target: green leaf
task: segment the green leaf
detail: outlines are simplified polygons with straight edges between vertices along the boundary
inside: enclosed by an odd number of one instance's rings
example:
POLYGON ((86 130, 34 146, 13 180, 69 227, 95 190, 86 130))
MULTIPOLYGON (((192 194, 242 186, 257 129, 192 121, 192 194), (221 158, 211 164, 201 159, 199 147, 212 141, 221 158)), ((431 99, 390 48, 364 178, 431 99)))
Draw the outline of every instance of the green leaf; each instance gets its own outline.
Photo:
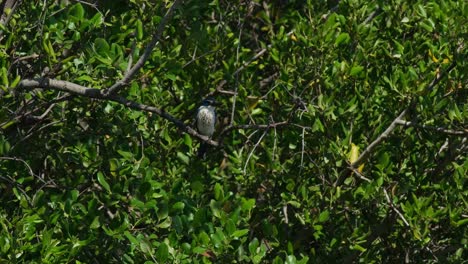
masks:
POLYGON ((96 14, 89 20, 92 26, 97 28, 98 27, 103 23, 103 21, 102 16, 100 12, 96 12, 96 14))
POLYGON ((319 222, 324 222, 328 220, 330 215, 329 211, 328 210, 324 210, 326 211, 321 212, 319 216, 319 222))
POLYGON ((364 69, 364 67, 362 66, 353 66, 350 71, 350 75, 354 77, 359 75, 364 69))
POLYGON ((1 68, 2 84, 6 87, 10 86, 9 85, 8 74, 7 73, 7 68, 3 67, 1 68))
POLYGON ((321 118, 315 118, 314 125, 313 123, 312 130, 313 132, 317 131, 321 132, 325 132, 324 127, 320 119, 321 118))
POLYGON ((242 210, 247 211, 249 211, 253 209, 255 205, 255 199, 242 199, 242 210))
POLYGON ((189 157, 185 154, 181 152, 177 152, 177 156, 183 163, 188 165, 190 162, 190 161, 189 157))
POLYGON ((100 226, 99 216, 96 216, 93 220, 90 226, 91 229, 96 229, 100 227, 101 225, 100 226))
POLYGON ((169 249, 167 244, 165 243, 160 243, 160 244, 157 250, 156 255, 157 260, 158 260, 163 263, 164 263, 168 260, 169 256, 169 249))
POLYGON ((184 144, 189 147, 192 147, 192 140, 191 136, 186 133, 184 135, 184 144))
POLYGON ((216 218, 221 218, 221 207, 219 203, 214 200, 211 200, 210 203, 210 207, 213 214, 213 216, 218 217, 216 218))
POLYGON ((461 227, 467 225, 468 225, 468 219, 464 219, 457 221, 456 224, 457 227, 461 227))
POLYGON ((119 150, 117 150, 118 153, 127 160, 129 161, 133 161, 133 153, 125 151, 119 150))
POLYGON ((143 38, 143 24, 141 20, 139 18, 136 22, 136 26, 137 30, 136 29, 137 34, 136 35, 138 40, 142 40, 143 38))
POLYGON ((256 255, 256 252, 259 245, 259 242, 257 238, 254 238, 249 244, 249 251, 251 255, 256 255))
POLYGON ((105 190, 107 190, 107 192, 111 193, 110 185, 108 183, 105 178, 105 177, 102 172, 98 172, 97 175, 97 177, 98 181, 105 190))
POLYGON ((350 40, 350 37, 348 33, 340 33, 340 36, 339 34, 335 41, 335 45, 339 45, 343 43, 344 44, 348 44, 350 40))
POLYGON ((110 47, 106 40, 102 38, 96 38, 94 42, 94 47, 96 52, 100 55, 104 57, 107 57, 110 50, 110 47))
POLYGON ((244 236, 249 233, 249 229, 240 229, 242 230, 237 230, 231 234, 232 237, 239 238, 244 236))
POLYGON ((218 201, 222 200, 224 197, 224 192, 222 186, 218 183, 216 183, 214 187, 215 200, 216 199, 218 201))
POLYGON ((176 202, 172 207, 173 210, 178 211, 182 211, 184 209, 185 205, 183 202, 176 202))
POLYGON ((74 5, 70 8, 69 14, 79 20, 82 20, 84 17, 85 11, 83 7, 80 3, 78 3, 74 5))
POLYGON ((206 249, 202 247, 194 247, 192 250, 193 253, 196 254, 202 254, 206 252, 206 249))
POLYGON ((351 248, 354 250, 360 251, 361 252, 365 252, 366 250, 365 248, 357 244, 355 246, 354 244, 351 248))

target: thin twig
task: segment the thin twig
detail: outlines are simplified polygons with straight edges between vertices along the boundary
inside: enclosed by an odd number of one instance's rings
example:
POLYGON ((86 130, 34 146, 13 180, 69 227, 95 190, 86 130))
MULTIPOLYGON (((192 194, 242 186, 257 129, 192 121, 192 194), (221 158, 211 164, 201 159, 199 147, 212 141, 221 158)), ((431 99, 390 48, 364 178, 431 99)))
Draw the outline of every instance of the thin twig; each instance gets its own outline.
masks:
POLYGON ((43 126, 36 130, 32 131, 30 130, 26 136, 23 137, 14 143, 16 144, 12 146, 12 149, 15 149, 19 144, 20 143, 30 138, 34 133, 34 132, 38 132, 41 131, 46 128, 52 126, 61 122, 63 122, 63 119, 61 119, 47 124, 43 126))
POLYGON ((258 146, 262 140, 265 135, 267 134, 268 130, 269 129, 266 129, 257 142, 254 146, 252 150, 249 154, 246 161, 243 169, 243 173, 245 174, 246 172, 246 168, 249 162, 249 161, 255 150, 258 146))
POLYGON ((378 5, 375 10, 367 17, 363 23, 366 24, 367 24, 372 21, 375 17, 381 13, 382 9, 378 5))
POLYGON ((221 135, 223 135, 230 131, 234 130, 243 129, 249 129, 258 130, 270 128, 274 128, 288 125, 290 123, 287 121, 283 121, 281 122, 274 123, 268 124, 256 124, 236 125, 232 125, 225 128, 224 128, 220 134, 221 135))
POLYGON ((408 228, 410 225, 403 215, 396 207, 391 200, 385 188, 382 188, 386 198, 389 205, 399 216, 408 228))
POLYGON ((359 178, 366 181, 370 183, 371 182, 373 182, 370 179, 362 175, 362 173, 357 169, 353 167, 349 166, 349 169, 353 171, 359 178))
POLYGON ((282 207, 285 223, 287 224, 289 223, 288 216, 287 208, 287 204, 286 204, 282 207))
POLYGON ((5 160, 18 161, 22 163, 26 166, 28 170, 30 175, 37 178, 43 182, 44 183, 46 182, 35 174, 34 173, 32 169, 27 162, 22 159, 14 157, 0 157, 0 160, 5 160))

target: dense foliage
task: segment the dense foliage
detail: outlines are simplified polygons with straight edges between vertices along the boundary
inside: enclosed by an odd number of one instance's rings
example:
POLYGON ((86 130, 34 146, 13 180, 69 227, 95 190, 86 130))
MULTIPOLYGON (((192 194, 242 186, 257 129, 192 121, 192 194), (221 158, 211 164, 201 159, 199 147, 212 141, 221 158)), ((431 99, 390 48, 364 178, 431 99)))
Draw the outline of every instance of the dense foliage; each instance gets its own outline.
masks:
POLYGON ((374 263, 458 263, 468 258, 467 117, 468 111, 466 45, 468 6, 467 1, 403 0, 285 1, 182 1, 171 16, 164 17, 172 1, 128 0, 108 1, 74 0, 18 1, 14 9, 3 10, 0 38, 0 200, 0 262, 71 263, 313 263, 355 262, 374 263), (50 87, 27 89, 20 83, 28 79, 45 77, 103 90, 120 81, 141 56, 161 23, 168 23, 158 43, 134 78, 117 94, 137 103, 156 107, 192 127, 195 110, 203 98, 211 94, 219 102, 217 131, 213 137, 221 146, 212 146, 206 160, 196 158, 200 140, 154 111, 137 110, 127 104, 50 87), (367 148, 363 161, 356 162, 367 148))

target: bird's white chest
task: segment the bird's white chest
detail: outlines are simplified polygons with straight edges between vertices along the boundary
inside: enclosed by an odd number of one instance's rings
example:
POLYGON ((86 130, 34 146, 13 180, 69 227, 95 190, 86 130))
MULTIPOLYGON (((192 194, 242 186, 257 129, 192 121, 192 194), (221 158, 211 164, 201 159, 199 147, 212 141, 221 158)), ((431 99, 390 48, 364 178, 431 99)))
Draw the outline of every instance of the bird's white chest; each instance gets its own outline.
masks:
POLYGON ((215 124, 215 114, 214 110, 213 110, 203 106, 199 108, 197 115, 197 126, 199 133, 200 133, 206 136, 212 136, 214 132, 215 124))

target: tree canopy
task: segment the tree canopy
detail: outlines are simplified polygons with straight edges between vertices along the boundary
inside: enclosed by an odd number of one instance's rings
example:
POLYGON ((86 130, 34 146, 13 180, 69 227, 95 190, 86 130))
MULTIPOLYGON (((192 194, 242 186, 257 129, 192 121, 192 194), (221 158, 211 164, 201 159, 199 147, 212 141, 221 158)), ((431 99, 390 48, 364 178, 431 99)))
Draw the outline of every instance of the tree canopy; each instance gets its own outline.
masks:
POLYGON ((6 0, 0 7, 0 105, 0 261, 38 263, 375 263, 458 263, 468 258, 467 59, 468 5, 466 1, 433 0, 393 1, 331 0, 230 1, 70 0, 6 0), (219 102, 216 132, 211 139, 197 133, 193 117, 201 101, 211 95, 219 102), (206 159, 197 158, 197 149, 204 142, 210 145, 206 159))

